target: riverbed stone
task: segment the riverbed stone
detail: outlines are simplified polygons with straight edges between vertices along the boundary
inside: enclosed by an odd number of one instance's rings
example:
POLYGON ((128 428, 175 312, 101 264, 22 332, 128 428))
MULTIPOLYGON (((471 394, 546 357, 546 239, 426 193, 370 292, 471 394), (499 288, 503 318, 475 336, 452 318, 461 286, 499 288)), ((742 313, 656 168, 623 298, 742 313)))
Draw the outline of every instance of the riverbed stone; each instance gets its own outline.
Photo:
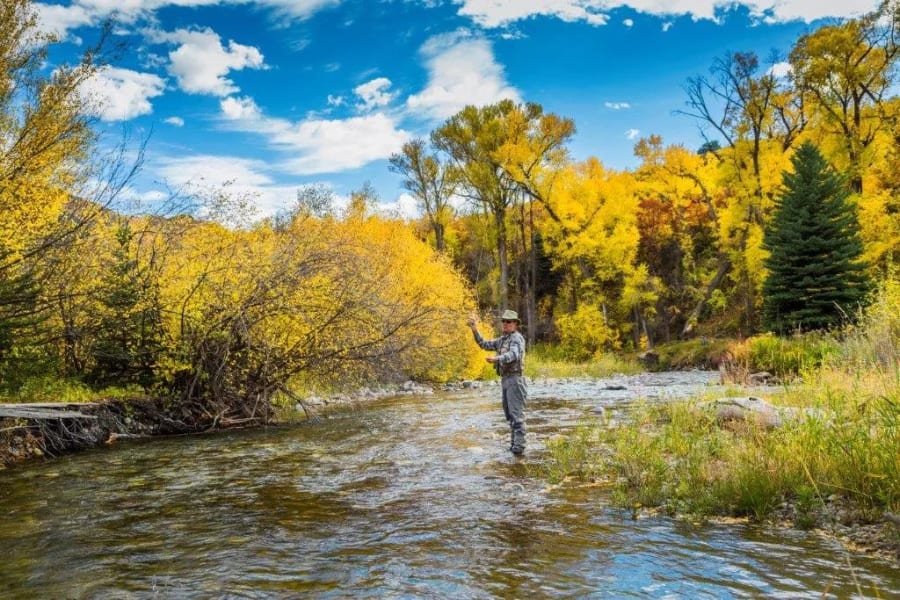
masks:
POLYGON ((724 398, 701 404, 701 407, 715 411, 717 423, 721 425, 737 422, 755 422, 770 430, 781 426, 783 422, 782 416, 776 408, 758 397, 746 397, 724 398))

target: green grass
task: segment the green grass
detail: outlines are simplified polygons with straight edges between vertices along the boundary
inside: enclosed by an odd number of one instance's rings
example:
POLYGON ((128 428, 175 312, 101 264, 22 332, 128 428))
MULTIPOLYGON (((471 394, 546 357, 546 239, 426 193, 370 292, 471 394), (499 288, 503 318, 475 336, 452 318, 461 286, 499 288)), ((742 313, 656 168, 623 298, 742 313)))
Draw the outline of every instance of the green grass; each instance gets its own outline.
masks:
POLYGON ((48 376, 44 377, 30 377, 20 384, 17 389, 0 394, 0 403, 48 403, 52 402, 83 403, 91 402, 103 399, 122 399, 146 396, 145 392, 140 387, 109 387, 101 389, 95 389, 77 380, 68 380, 48 376))
POLYGON ((585 361, 574 361, 567 357, 564 350, 559 346, 537 344, 527 351, 525 362, 525 375, 531 378, 570 378, 577 377, 600 378, 608 377, 615 374, 634 374, 644 370, 637 362, 607 354, 593 360, 585 361))
POLYGON ((733 515, 763 520, 784 500, 794 501, 804 526, 811 526, 814 505, 833 493, 849 499, 863 511, 900 511, 900 378, 896 373, 874 370, 853 374, 827 368, 806 384, 788 389, 778 400, 781 404, 815 409, 813 416, 787 421, 782 427, 768 431, 751 423, 725 429, 716 423, 713 415, 694 401, 659 405, 641 405, 634 410, 631 422, 611 429, 601 422, 585 423, 570 436, 551 442, 544 476, 553 481, 573 478, 584 481, 608 480, 614 487, 616 499, 625 506, 640 505, 662 507, 672 513, 685 513, 698 516, 733 515))
POLYGON ((730 339, 700 337, 695 339, 659 344, 652 349, 659 357, 659 362, 655 370, 676 370, 688 368, 714 368, 735 342, 730 339))

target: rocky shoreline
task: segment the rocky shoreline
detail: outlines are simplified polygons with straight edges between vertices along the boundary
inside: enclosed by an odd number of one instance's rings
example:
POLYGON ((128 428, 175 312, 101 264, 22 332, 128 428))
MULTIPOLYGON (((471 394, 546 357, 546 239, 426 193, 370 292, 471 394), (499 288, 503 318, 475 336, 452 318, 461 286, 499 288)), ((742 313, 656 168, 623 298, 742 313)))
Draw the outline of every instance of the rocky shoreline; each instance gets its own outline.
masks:
POLYGON ((839 541, 847 550, 874 555, 900 564, 900 518, 890 513, 866 511, 837 495, 831 495, 813 510, 801 510, 795 502, 783 502, 774 513, 774 521, 777 526, 807 529, 825 537, 839 541))

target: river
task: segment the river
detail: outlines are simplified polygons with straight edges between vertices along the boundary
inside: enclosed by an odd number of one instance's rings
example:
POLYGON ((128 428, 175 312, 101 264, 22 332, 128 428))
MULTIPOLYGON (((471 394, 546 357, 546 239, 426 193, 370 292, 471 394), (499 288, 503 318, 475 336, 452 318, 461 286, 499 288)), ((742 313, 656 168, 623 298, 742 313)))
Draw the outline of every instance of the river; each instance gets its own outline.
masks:
POLYGON ((611 416, 639 397, 673 399, 712 385, 717 375, 695 372, 644 375, 599 381, 577 380, 532 383, 528 408, 529 446, 525 457, 517 460, 507 451, 508 435, 496 386, 378 400, 357 411, 342 412, 314 424, 127 443, 0 471, 0 597, 19 598, 385 598, 798 598, 899 597, 900 573, 889 563, 860 554, 848 554, 838 544, 811 533, 754 525, 693 525, 663 517, 637 518, 611 506, 602 488, 549 488, 537 475, 546 440, 603 405, 611 416))

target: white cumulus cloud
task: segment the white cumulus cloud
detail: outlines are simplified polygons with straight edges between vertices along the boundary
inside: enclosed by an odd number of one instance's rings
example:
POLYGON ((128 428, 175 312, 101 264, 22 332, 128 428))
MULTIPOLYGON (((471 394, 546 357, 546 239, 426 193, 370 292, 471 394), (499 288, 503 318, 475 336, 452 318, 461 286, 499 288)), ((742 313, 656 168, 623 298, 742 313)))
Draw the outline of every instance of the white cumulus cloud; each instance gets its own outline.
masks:
POLYGON ((458 13, 471 19, 480 26, 488 28, 503 27, 518 21, 540 16, 557 18, 569 22, 581 21, 596 26, 607 24, 609 12, 619 8, 628 8, 645 14, 663 17, 672 16, 689 16, 695 19, 716 19, 717 13, 739 6, 747 7, 755 17, 772 22, 799 20, 809 22, 824 17, 852 17, 871 11, 878 6, 880 0, 528 0, 454 0, 460 7, 458 13))
POLYGON ((88 104, 91 112, 105 121, 123 121, 151 113, 153 109, 149 99, 162 95, 165 90, 165 80, 154 74, 144 73, 118 67, 103 67, 83 83, 79 91, 88 104))
POLYGON ((401 148, 411 137, 409 133, 399 128, 393 118, 381 113, 372 114, 340 120, 311 119, 270 131, 270 142, 300 155, 283 163, 283 167, 292 174, 303 175, 336 172, 360 167, 372 161, 386 158, 401 148))
POLYGON ((768 71, 768 73, 774 75, 775 78, 782 79, 788 77, 792 72, 792 66, 787 62, 780 62, 773 65, 768 71))
POLYGON ((621 110, 630 108, 630 104, 626 102, 605 102, 604 105, 607 108, 614 110, 621 110))
POLYGON ((217 33, 210 29, 196 30, 181 29, 173 32, 151 32, 150 37, 155 41, 179 44, 178 48, 169 53, 169 73, 176 77, 180 88, 187 93, 227 96, 240 90, 228 76, 229 72, 246 68, 259 69, 265 67, 263 55, 256 47, 243 45, 231 40, 225 47, 217 33))
POLYGON ((632 128, 626 131, 625 134, 628 139, 631 140, 637 139, 640 134, 640 130, 632 128))
POLYGON ((526 2, 521 0, 457 0, 462 6, 458 11, 460 15, 470 17, 479 25, 490 28, 503 26, 516 21, 538 16, 552 16, 568 22, 584 21, 593 25, 605 25, 609 18, 600 12, 606 8, 604 1, 581 0, 530 0, 526 2))
POLYGON ((172 125, 176 127, 183 127, 185 123, 184 119, 177 116, 173 116, 165 119, 164 120, 165 123, 172 125))
POLYGON ((189 7, 254 4, 271 11, 277 16, 293 20, 304 20, 321 10, 340 4, 340 0, 71 0, 67 5, 34 3, 38 13, 42 30, 54 33, 62 37, 66 36, 69 30, 86 25, 96 25, 113 16, 119 23, 134 23, 142 19, 152 20, 156 10, 170 6, 189 7))
POLYGON ((495 59, 491 45, 487 40, 463 29, 449 34, 438 35, 428 40, 420 50, 429 72, 429 79, 426 88, 419 93, 408 97, 406 106, 414 112, 435 119, 443 119, 453 115, 467 105, 486 105, 505 99, 520 101, 520 92, 507 83, 503 68, 495 59))
POLYGON ((227 182, 233 182, 246 186, 257 186, 273 184, 272 178, 265 173, 266 164, 261 161, 237 157, 210 155, 195 155, 183 157, 169 157, 161 159, 156 169, 157 173, 163 177, 166 182, 178 186, 202 181, 215 186, 222 185, 227 182))
POLYGON ((267 172, 269 167, 264 161, 232 156, 200 154, 175 157, 164 157, 147 166, 163 181, 171 188, 200 191, 221 189, 232 198, 247 200, 255 212, 250 217, 258 217, 269 216, 291 205, 296 197, 297 186, 277 184, 267 172))
POLYGON ((249 97, 227 97, 220 102, 221 110, 226 119, 233 120, 242 120, 257 119, 261 117, 261 111, 253 99, 249 97))
POLYGON ((390 103, 396 95, 395 93, 387 92, 391 85, 390 79, 380 77, 360 85, 354 88, 354 93, 360 98, 361 102, 360 108, 366 112, 374 108, 384 106, 390 103))

